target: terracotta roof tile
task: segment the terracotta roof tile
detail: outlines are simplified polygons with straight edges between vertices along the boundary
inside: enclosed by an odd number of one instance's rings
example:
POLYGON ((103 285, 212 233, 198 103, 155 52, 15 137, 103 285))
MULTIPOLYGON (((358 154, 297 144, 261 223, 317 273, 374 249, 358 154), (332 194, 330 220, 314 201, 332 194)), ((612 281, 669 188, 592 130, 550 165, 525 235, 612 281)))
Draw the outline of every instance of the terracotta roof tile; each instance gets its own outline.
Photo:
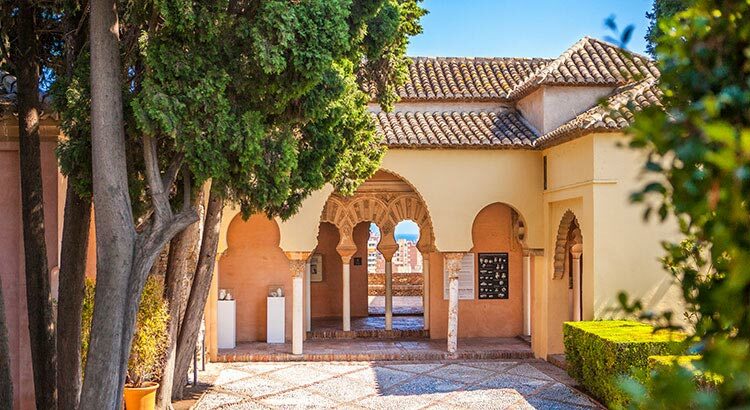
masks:
POLYGON ((509 91, 528 78, 551 60, 545 59, 505 58, 481 58, 415 57, 409 68, 409 79, 398 91, 401 98, 406 101, 425 100, 490 100, 505 99, 509 91))
POLYGON ((654 62, 646 57, 626 51, 612 44, 591 38, 585 37, 572 46, 559 57, 546 65, 531 76, 527 80, 513 88, 507 96, 511 99, 517 99, 523 97, 542 85, 564 85, 568 86, 583 85, 604 85, 617 86, 644 79, 658 77, 659 73, 654 62))
POLYGON ((374 114, 378 130, 388 146, 402 148, 434 148, 443 147, 466 148, 531 148, 537 135, 522 119, 519 113, 513 109, 499 112, 398 112, 374 114))
POLYGON ((544 135, 535 141, 535 147, 543 148, 564 142, 583 134, 591 132, 607 132, 618 131, 626 128, 632 123, 635 113, 649 106, 661 106, 660 98, 661 92, 656 78, 650 78, 617 88, 604 104, 598 105, 588 110, 566 123, 544 135))

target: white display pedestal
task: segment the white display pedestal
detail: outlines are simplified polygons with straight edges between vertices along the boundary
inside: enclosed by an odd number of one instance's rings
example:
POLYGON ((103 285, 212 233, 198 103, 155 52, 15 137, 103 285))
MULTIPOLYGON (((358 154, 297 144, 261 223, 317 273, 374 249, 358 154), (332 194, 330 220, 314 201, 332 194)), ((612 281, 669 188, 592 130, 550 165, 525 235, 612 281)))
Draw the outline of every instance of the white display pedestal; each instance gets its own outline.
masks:
POLYGON ((285 343, 285 297, 267 297, 267 343, 285 343))
POLYGON ((232 349, 236 347, 236 300, 219 300, 217 308, 217 317, 218 349, 232 349))

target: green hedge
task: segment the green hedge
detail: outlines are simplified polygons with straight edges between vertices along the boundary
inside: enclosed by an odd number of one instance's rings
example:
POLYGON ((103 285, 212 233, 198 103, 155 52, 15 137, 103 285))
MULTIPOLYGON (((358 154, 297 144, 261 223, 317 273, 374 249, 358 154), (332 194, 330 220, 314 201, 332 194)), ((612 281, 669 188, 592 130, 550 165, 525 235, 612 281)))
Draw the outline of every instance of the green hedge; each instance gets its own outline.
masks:
POLYGON ((634 370, 645 370, 649 368, 649 356, 677 354, 682 349, 685 336, 681 333, 662 331, 654 333, 652 326, 633 321, 614 320, 608 321, 566 322, 563 329, 567 368, 569 374, 588 390, 594 396, 609 406, 618 407, 626 404, 626 396, 618 385, 618 376, 632 375, 634 370))
POLYGON ((648 359, 649 369, 654 370, 659 370, 659 368, 670 368, 676 366, 683 368, 693 374, 695 382, 700 386, 706 388, 712 388, 723 382, 723 378, 721 376, 699 370, 693 363, 701 359, 701 355, 661 355, 657 356, 650 356, 648 359))

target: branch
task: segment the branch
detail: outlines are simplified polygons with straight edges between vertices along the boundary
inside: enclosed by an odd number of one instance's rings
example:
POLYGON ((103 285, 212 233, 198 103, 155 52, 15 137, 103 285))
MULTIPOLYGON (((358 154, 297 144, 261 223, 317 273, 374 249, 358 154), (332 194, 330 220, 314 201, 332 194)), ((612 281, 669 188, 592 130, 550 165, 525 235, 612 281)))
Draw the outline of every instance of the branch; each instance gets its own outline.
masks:
POLYGON ((162 182, 164 189, 170 188, 174 182, 181 167, 184 157, 184 153, 177 153, 172 159, 168 168, 164 174, 162 178, 162 182))
POLYGON ((169 197, 161 178, 158 162, 156 140, 149 136, 144 134, 142 138, 143 144, 144 161, 146 170, 145 172, 151 196, 152 203, 154 210, 155 224, 159 224, 167 222, 172 218, 172 213, 169 202, 169 197))

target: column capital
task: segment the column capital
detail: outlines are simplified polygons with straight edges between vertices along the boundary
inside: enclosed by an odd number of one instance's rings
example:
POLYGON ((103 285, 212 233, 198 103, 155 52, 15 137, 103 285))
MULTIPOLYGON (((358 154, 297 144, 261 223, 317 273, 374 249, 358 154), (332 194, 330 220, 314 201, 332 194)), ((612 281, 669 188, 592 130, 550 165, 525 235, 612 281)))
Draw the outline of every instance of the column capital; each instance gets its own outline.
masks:
POLYGON ((457 278, 458 274, 461 269, 461 263, 463 258, 465 254, 464 252, 449 252, 443 254, 447 271, 448 269, 449 278, 457 278))
POLYGON ((377 247, 378 251, 382 254, 386 261, 391 261, 394 254, 398 251, 399 247, 392 235, 386 235, 381 237, 381 241, 378 243, 377 247))
POLYGON ((294 278, 301 277, 305 269, 306 263, 310 256, 311 252, 305 251, 290 251, 285 253, 289 261, 290 272, 294 278))
POLYGON ((536 248, 523 248, 523 256, 544 256, 544 249, 536 248))
POLYGON ((571 247, 570 251, 573 258, 574 259, 580 259, 581 255, 582 255, 583 249, 581 244, 576 244, 571 247))

